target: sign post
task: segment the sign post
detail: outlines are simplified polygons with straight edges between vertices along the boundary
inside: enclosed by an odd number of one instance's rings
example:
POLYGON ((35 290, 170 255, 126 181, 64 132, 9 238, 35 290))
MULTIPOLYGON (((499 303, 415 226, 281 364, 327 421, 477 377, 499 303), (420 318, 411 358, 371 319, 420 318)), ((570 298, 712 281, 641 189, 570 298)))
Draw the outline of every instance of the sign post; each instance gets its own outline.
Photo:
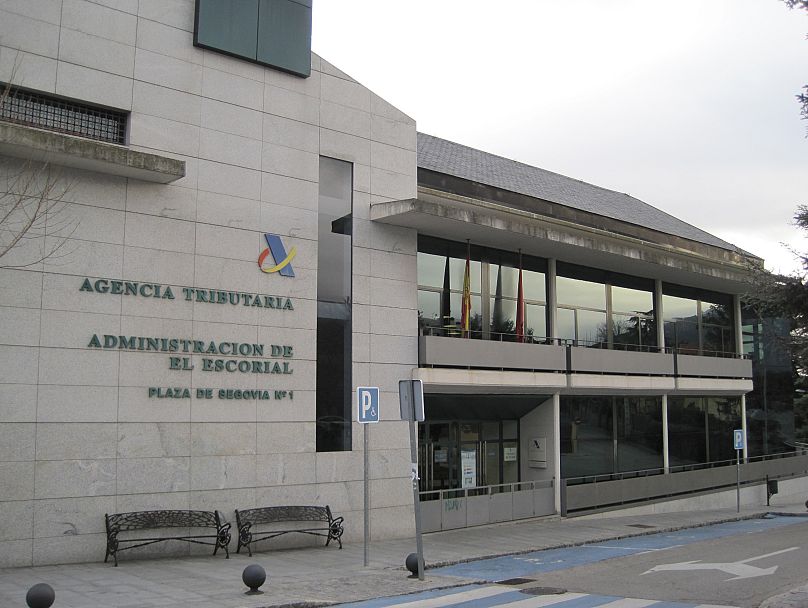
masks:
POLYGON ((369 510, 370 506, 369 493, 369 477, 368 424, 379 422, 379 387, 357 387, 357 421, 363 424, 364 480, 364 567, 369 566, 369 510))
POLYGON ((736 451, 736 488, 737 508, 737 512, 740 513, 740 456, 741 452, 744 448, 745 439, 743 429, 736 429, 733 431, 734 443, 734 447, 736 451))
POLYGON ((418 568, 418 579, 424 581, 424 564, 421 525, 421 513, 420 509, 417 446, 416 422, 425 421, 424 410, 423 385, 422 380, 400 380, 399 385, 399 393, 401 420, 408 420, 411 451, 411 466, 416 534, 416 541, 418 568))

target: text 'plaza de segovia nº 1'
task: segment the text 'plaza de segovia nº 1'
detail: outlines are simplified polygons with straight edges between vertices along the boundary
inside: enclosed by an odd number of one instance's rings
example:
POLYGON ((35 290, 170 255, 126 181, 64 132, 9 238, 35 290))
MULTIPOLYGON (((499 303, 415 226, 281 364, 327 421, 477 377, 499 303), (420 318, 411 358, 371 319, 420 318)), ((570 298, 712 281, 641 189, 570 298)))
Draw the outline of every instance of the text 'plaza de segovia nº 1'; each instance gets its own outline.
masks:
MULTIPOLYGON (((106 543, 104 514, 148 510, 216 509, 232 521, 234 510, 277 505, 325 505, 344 518, 345 542, 363 538, 363 452, 356 412, 356 386, 380 387, 380 422, 369 429, 371 538, 381 540, 414 534, 412 471, 408 427, 399 417, 398 380, 421 379, 425 396, 425 420, 418 424, 418 484, 425 532, 548 515, 568 516, 618 508, 650 508, 661 501, 722 501, 735 482, 734 429, 744 429, 744 501, 765 500, 766 476, 797 484, 808 463, 795 439, 791 361, 780 340, 788 326, 776 319, 758 319, 742 302, 750 270, 763 260, 635 198, 423 133, 409 117, 310 50, 312 0, 241 0, 188 0, 0 1, 0 169, 0 196, 7 201, 59 196, 47 221, 34 225, 0 262, 0 567, 102 560, 106 543)), ((191 549, 164 544, 143 553, 177 554, 191 549)))

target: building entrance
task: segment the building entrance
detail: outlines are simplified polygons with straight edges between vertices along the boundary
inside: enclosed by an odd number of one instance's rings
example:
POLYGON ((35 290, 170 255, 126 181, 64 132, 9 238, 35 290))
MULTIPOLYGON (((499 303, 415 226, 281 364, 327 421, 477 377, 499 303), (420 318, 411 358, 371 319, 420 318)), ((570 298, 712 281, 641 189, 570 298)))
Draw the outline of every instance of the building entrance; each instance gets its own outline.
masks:
POLYGON ((517 420, 473 421, 427 421, 419 425, 419 474, 421 491, 441 490, 489 486, 519 481, 519 425, 517 420))

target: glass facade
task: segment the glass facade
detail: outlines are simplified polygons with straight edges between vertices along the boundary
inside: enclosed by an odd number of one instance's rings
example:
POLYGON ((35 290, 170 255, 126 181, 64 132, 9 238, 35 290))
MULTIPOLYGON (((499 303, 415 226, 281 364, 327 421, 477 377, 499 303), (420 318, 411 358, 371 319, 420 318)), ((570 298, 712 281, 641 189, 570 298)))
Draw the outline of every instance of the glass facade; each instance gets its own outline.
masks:
MULTIPOLYGON (((469 338, 514 341, 516 337, 516 321, 519 262, 518 254, 426 237, 419 237, 418 260, 418 302, 419 324, 422 334, 463 337, 461 329, 463 287, 467 254, 469 257, 469 283, 471 306, 469 338)), ((522 278, 525 307, 524 333, 526 341, 544 340, 547 330, 545 261, 522 256, 522 278)))
POLYGON ((519 481, 519 425, 517 420, 478 420, 444 421, 436 420, 420 424, 418 437, 419 453, 419 486, 421 491, 446 490, 515 483, 519 481))
POLYGON ((316 433, 316 451, 340 451, 351 450, 352 392, 352 300, 351 291, 352 269, 352 216, 353 168, 351 163, 321 156, 319 171, 318 247, 317 298, 316 433))
POLYGON ((670 396, 668 402, 669 460, 672 468, 702 463, 723 461, 730 465, 736 454, 733 445, 733 430, 741 428, 741 418, 740 397, 724 397, 670 396))
POLYGON ((560 409, 561 467, 562 477, 568 478, 645 470, 662 470, 663 458, 662 410, 660 397, 613 396, 562 396, 560 409))
POLYGON ((748 453, 754 456, 794 451, 795 441, 808 441, 808 412, 804 411, 805 397, 799 400, 795 388, 795 373, 789 348, 789 321, 781 318, 760 318, 752 310, 744 308, 743 312, 742 330, 744 353, 751 358, 753 369, 753 391, 746 396, 748 453))
POLYGON ((663 288, 662 304, 664 319, 665 343, 669 349, 674 349, 683 354, 693 354, 711 356, 723 356, 734 355, 736 351, 734 328, 733 302, 730 296, 706 292, 665 284, 663 288))
POLYGON ((567 264, 559 263, 556 283, 558 308, 557 313, 558 325, 556 336, 568 342, 581 346, 627 350, 655 350, 657 345, 653 289, 653 281, 567 264))

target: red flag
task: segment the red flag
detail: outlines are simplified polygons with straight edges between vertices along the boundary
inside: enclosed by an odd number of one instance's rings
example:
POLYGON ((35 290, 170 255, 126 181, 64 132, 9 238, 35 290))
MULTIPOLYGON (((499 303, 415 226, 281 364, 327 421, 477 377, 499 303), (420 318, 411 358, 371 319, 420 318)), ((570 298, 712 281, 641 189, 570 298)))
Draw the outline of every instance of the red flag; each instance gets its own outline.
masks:
POLYGON ((467 255, 465 267, 462 298, 461 307, 461 329, 464 333, 464 337, 468 337, 471 308, 470 281, 470 246, 467 250, 467 255))
POLYGON ((524 332, 525 310, 525 306, 523 288, 522 268, 521 259, 521 253, 520 251, 517 300, 516 323, 515 327, 517 340, 519 342, 524 342, 525 340, 524 332))

